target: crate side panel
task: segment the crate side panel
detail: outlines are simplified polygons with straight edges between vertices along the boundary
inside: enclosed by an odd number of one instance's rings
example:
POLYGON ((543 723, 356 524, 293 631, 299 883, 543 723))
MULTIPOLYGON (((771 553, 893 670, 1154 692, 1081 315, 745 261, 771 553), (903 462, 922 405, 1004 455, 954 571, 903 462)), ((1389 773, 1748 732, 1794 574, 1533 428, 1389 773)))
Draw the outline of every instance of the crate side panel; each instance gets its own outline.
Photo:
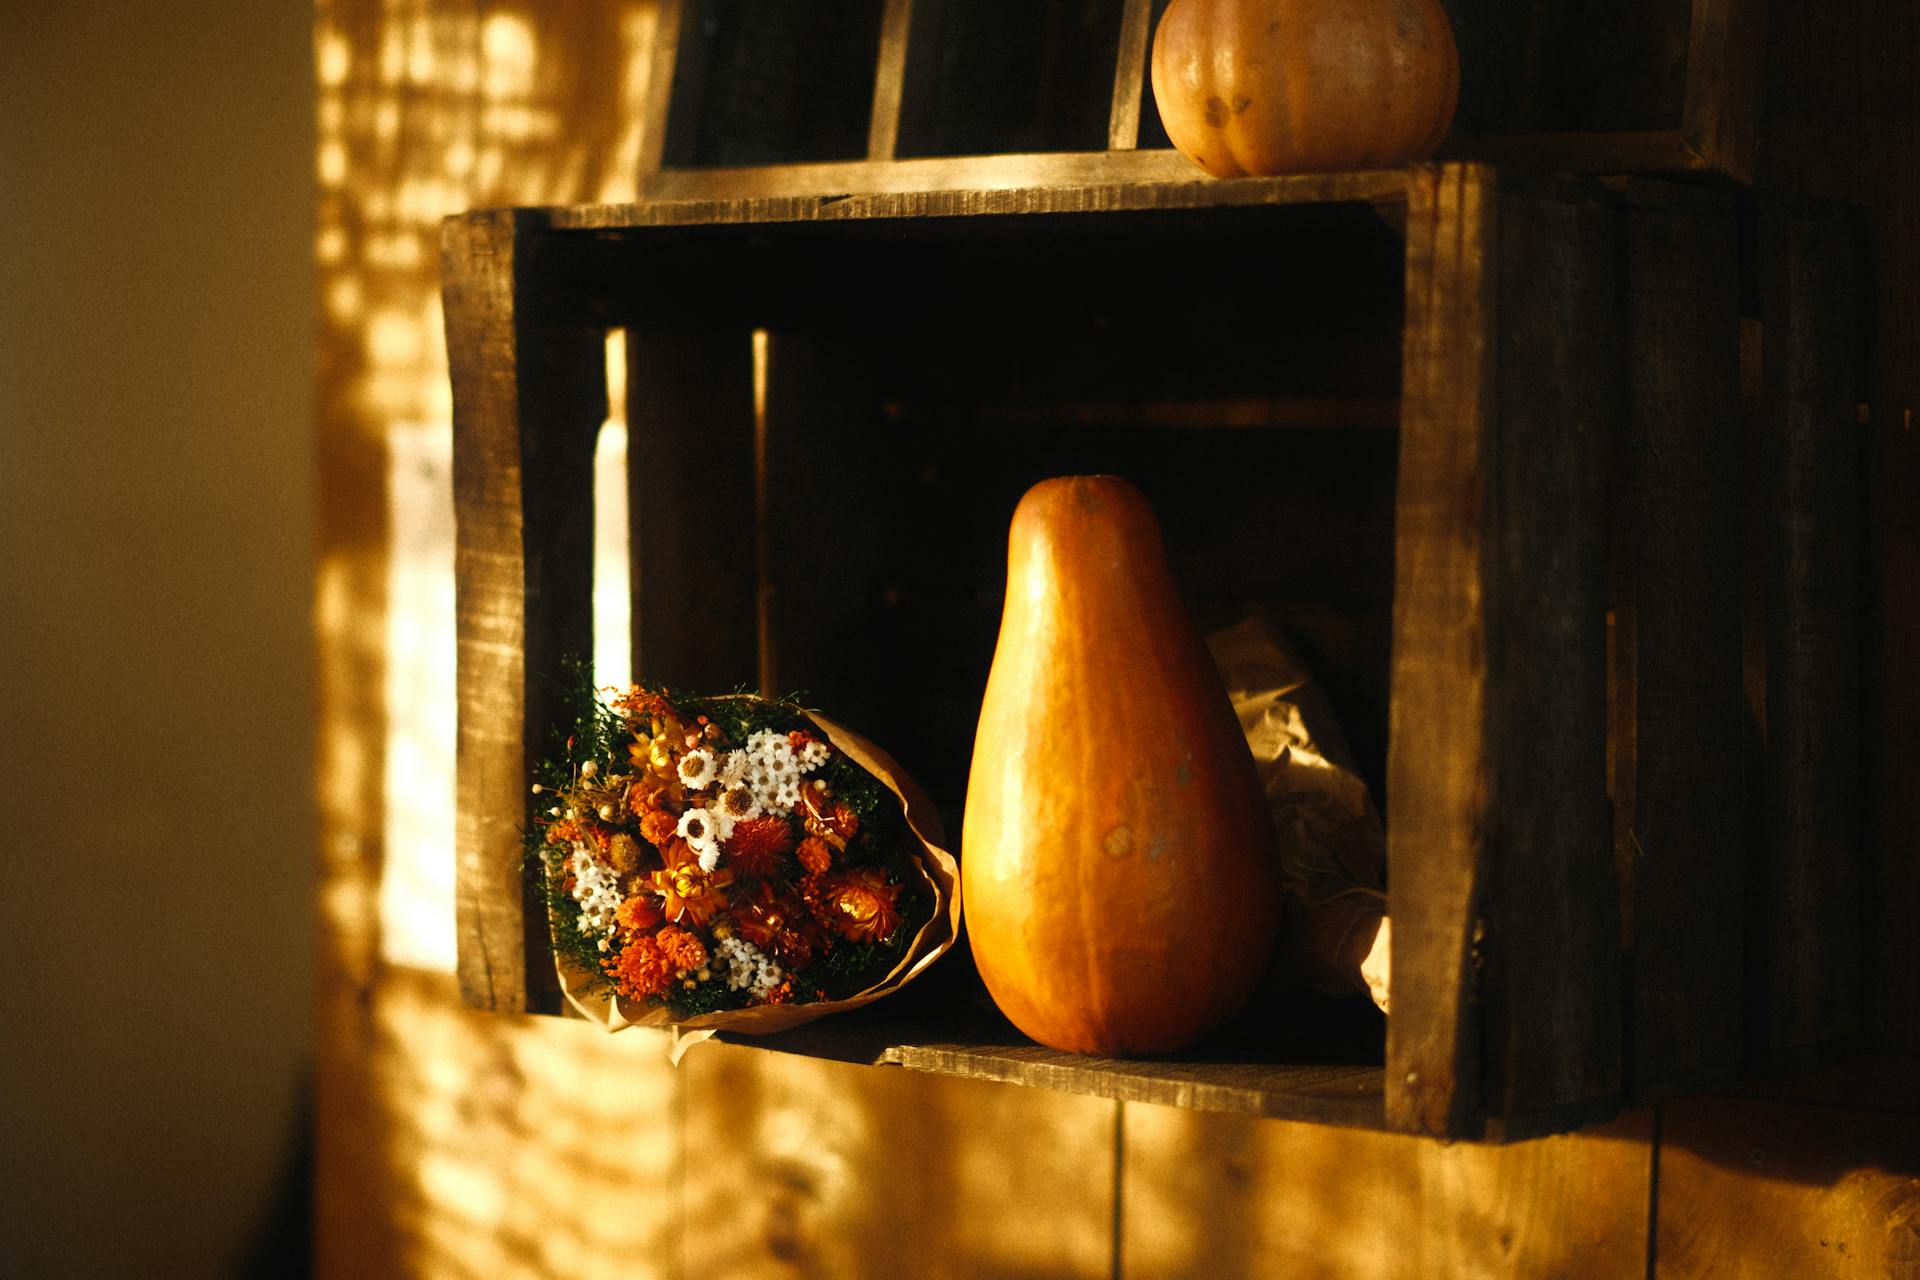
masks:
POLYGON ((1618 836, 1630 871, 1632 1080, 1642 1097, 1721 1079, 1741 1055, 1746 719, 1742 653, 1743 467, 1751 455, 1738 436, 1740 387, 1738 237, 1730 209, 1714 216, 1636 207, 1628 215, 1631 425, 1622 478, 1627 490, 1620 549, 1629 567, 1615 608, 1620 627, 1632 630, 1618 681, 1634 700, 1617 770, 1630 773, 1631 805, 1618 836))
POLYGON ((1491 892, 1484 901, 1485 1101, 1489 1111, 1534 1132, 1546 1121, 1523 1120, 1529 1113, 1589 1115, 1617 1099, 1620 1084, 1619 925, 1606 784, 1606 466, 1610 439, 1623 412, 1615 220, 1598 197, 1503 189, 1498 210, 1498 416, 1488 598, 1493 827, 1491 892))

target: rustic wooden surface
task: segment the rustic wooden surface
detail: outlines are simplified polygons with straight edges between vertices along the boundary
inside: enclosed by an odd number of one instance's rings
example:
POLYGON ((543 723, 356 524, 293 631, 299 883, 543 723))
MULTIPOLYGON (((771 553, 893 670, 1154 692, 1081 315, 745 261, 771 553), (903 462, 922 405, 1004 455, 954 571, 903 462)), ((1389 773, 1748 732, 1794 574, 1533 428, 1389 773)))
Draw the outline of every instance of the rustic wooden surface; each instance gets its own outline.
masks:
POLYGON ((1038 1276, 1093 1279, 1112 1275, 1117 1103, 1062 1097, 965 1080, 939 1079, 718 1045, 695 1047, 683 1062, 685 1178, 679 1216, 684 1223, 685 1275, 743 1277, 1038 1276))
POLYGON ((533 215, 508 213, 449 221, 444 248, 448 342, 455 406, 454 484, 457 516, 456 609, 458 620, 459 741, 457 819, 460 958, 463 992, 477 1008, 551 1013, 559 1008, 558 982, 549 963, 544 898, 523 863, 532 764, 551 753, 566 722, 563 663, 591 656, 592 471, 596 432, 607 414, 603 335, 561 309, 543 284, 554 272, 533 215))
POLYGON ((1863 981, 1859 935, 1862 778, 1860 677, 1866 604, 1861 594, 1864 524, 1860 507, 1860 437, 1853 373, 1857 297, 1853 269, 1853 228, 1837 209, 1764 213, 1760 229, 1766 469, 1764 508, 1773 514, 1767 533, 1774 570, 1767 591, 1767 838, 1763 885, 1766 914, 1767 1049, 1790 1050, 1835 1039, 1856 1029, 1863 981))
POLYGON ((749 328, 740 325, 688 332, 640 325, 627 330, 628 380, 629 567, 633 608, 633 669, 637 682, 722 692, 755 685, 758 659, 756 643, 753 372, 749 328))
POLYGON ((1755 178, 1759 162, 1760 120, 1760 86, 1764 63, 1766 0, 1693 0, 1680 127, 1688 146, 1709 168, 1744 182, 1755 178))
POLYGON ((893 161, 897 147, 904 85, 908 61, 907 46, 913 11, 913 0, 884 0, 879 50, 872 97, 866 158, 872 162, 893 161))
POLYGON ((1314 1280, 1356 1277, 1416 1280, 1445 1276, 1567 1276, 1595 1280, 1639 1280, 1645 1274, 1652 1118, 1641 1112, 1591 1132, 1500 1147, 1441 1144, 1408 1135, 1364 1134, 1300 1124, 1260 1122, 1133 1104, 1125 1106, 1121 1274, 1129 1277, 1274 1276, 1314 1280))
POLYGON ((1617 893, 1606 803, 1606 461, 1624 413, 1619 377, 1623 341, 1618 311, 1615 211, 1591 188, 1564 195, 1502 189, 1497 218, 1497 418, 1487 442, 1490 510, 1480 603, 1485 665, 1493 693, 1487 706, 1489 796, 1481 797, 1486 885, 1477 920, 1482 920, 1483 1104, 1510 1138, 1564 1127, 1566 1118, 1611 1114, 1621 1086, 1617 893))
POLYGON ((1659 1152, 1659 1193, 1652 1276, 1676 1280, 1710 1276, 1727 1280, 1913 1280, 1920 1275, 1920 1119, 1910 1114, 1762 1102, 1701 1099, 1666 1106, 1659 1152))
POLYGON ((1867 952, 1876 1038, 1883 1044, 1920 1052, 1920 884, 1920 789, 1908 784, 1920 767, 1920 642, 1920 103, 1910 91, 1920 60, 1920 13, 1906 0, 1841 0, 1817 7, 1798 0, 1775 0, 1770 9, 1765 179, 1775 187, 1853 203, 1866 215, 1873 365, 1865 393, 1872 415, 1865 431, 1869 477, 1867 500, 1873 530, 1870 567, 1869 767, 1873 793, 1866 899, 1870 905, 1867 952))
POLYGON ((1408 282, 1396 531, 1393 671, 1387 787, 1394 818, 1388 829, 1395 1007, 1387 1042, 1388 1120, 1394 1127, 1437 1134, 1460 1132, 1478 1117, 1476 951, 1481 894, 1479 851, 1488 786, 1488 678, 1481 602, 1487 573, 1488 467, 1486 452, 1496 414, 1496 348, 1490 337, 1496 311, 1497 194, 1489 171, 1457 166, 1421 174, 1410 186, 1406 241, 1408 282))
POLYGON ((1743 560, 1749 555, 1747 470, 1753 449, 1739 432, 1739 241, 1731 207, 1704 198, 1694 210, 1662 207, 1643 184, 1627 192, 1634 211, 1628 222, 1631 426, 1620 461, 1624 495, 1615 536, 1621 563, 1616 610, 1616 833, 1630 916, 1631 1081, 1641 1099, 1724 1078, 1744 1053, 1742 996, 1746 853, 1744 773, 1746 727, 1741 648, 1743 560))
POLYGON ((1394 673, 1388 784, 1395 997, 1387 1048, 1389 1123, 1434 1133, 1479 1133, 1482 1107, 1506 1115, 1506 1133, 1611 1105, 1619 1083, 1612 859, 1604 825, 1604 551, 1599 539, 1604 451, 1617 401, 1611 221, 1598 204, 1500 188, 1491 171, 1460 165, 1415 177, 1407 222, 1408 287, 1396 541, 1394 673))

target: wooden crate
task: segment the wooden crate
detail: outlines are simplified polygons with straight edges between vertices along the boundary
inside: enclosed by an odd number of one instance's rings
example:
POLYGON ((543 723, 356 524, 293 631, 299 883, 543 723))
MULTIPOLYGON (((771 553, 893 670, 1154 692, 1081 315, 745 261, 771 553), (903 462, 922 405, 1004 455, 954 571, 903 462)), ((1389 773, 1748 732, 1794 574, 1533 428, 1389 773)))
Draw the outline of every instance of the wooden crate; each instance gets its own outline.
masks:
POLYGON ((627 329, 636 672, 685 687, 795 689, 886 743, 955 819, 995 625, 1006 518, 1030 479, 1098 466, 1134 475, 1159 505, 1182 586, 1203 622, 1252 599, 1283 616, 1324 679, 1387 814, 1395 987, 1383 1044, 1372 1011, 1264 1003, 1212 1044, 1176 1061, 1109 1062, 1034 1047, 996 1015, 961 953, 888 1002, 760 1043, 772 1048, 1186 1106, 1465 1137, 1509 1139, 1576 1126, 1640 1099, 1724 1078, 1753 1051, 1844 1034, 1857 981, 1844 902, 1853 852, 1842 814, 1852 756, 1843 572, 1849 551, 1847 377, 1850 261, 1828 215, 1792 209, 1762 219, 1765 272, 1743 272, 1733 204, 1710 191, 1443 166, 1309 177, 857 196, 737 199, 469 213, 445 224, 446 314, 455 406, 459 656, 459 933, 462 989, 477 1007, 554 1013, 559 1007, 540 900, 520 861, 530 765, 562 716, 549 677, 564 656, 590 653, 591 458, 605 406, 604 334, 627 329), (1748 758, 1771 759, 1778 836, 1750 839, 1748 758), (1765 305, 1765 342, 1743 342, 1742 282, 1765 305), (1779 885, 1818 909, 1751 910, 1779 885), (1748 694, 1759 688, 1775 734, 1759 747, 1748 694))
MULTIPOLYGON (((812 0, 662 0, 647 120, 660 122, 642 142, 641 192, 651 198, 969 189, 1188 179, 1197 171, 1170 148, 1146 75, 1151 36, 1168 0, 812 0)), ((1568 5, 1559 0, 1447 0, 1463 62, 1460 107, 1442 158, 1595 173, 1706 171, 1750 181, 1758 158, 1757 101, 1765 0, 1636 0, 1568 5)))

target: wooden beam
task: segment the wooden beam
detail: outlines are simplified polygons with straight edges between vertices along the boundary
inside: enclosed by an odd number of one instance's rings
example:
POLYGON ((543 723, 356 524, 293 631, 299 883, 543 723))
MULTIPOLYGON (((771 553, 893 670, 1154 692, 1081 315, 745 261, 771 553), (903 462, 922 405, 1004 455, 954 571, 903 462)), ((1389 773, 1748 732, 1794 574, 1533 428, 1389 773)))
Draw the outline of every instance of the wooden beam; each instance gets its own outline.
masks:
POLYGON ((496 211, 454 217, 442 225, 444 304, 454 407, 458 733, 456 822, 458 966, 463 997, 475 1007, 513 1011, 554 1011, 559 1001, 540 886, 523 865, 531 770, 566 720, 559 679, 564 659, 591 654, 592 467, 596 431, 607 414, 602 332, 562 318, 568 308, 551 293, 568 275, 550 260, 559 246, 540 242, 546 221, 536 212, 496 211))
POLYGON ((1766 917, 1767 1049, 1783 1052, 1831 1040, 1856 1030, 1861 990, 1858 883, 1863 801, 1860 684, 1865 612, 1862 584, 1861 436, 1853 385, 1856 304, 1851 226, 1836 208, 1807 206, 1769 211, 1761 220, 1763 333, 1770 488, 1759 506, 1770 516, 1773 577, 1767 598, 1766 712, 1769 807, 1762 897, 1766 917))
POLYGON ((1497 197, 1490 170, 1451 164, 1418 174, 1409 184, 1406 256, 1407 295, 1396 530, 1396 566, 1388 771, 1393 993, 1387 1048, 1387 1116, 1390 1126, 1449 1137, 1480 1128, 1477 973, 1482 885, 1481 849, 1490 782, 1485 600, 1497 359, 1491 336, 1496 314, 1497 197))
POLYGON ((1147 67, 1152 34, 1153 0, 1124 0, 1113 84, 1107 148, 1113 151, 1133 151, 1138 145, 1147 67))
POLYGON ((1517 1136, 1590 1120, 1617 1107, 1620 1074, 1616 893, 1606 821, 1603 488, 1606 443, 1619 403, 1613 219, 1594 192, 1506 187, 1481 166, 1445 166, 1419 175, 1410 188, 1388 780, 1394 992, 1387 1047, 1388 1120, 1393 1126, 1447 1136, 1517 1136))
POLYGON ((656 17, 646 98, 641 123, 641 141, 637 164, 638 190, 646 193, 652 180, 662 169, 666 152, 670 111, 683 22, 690 0, 656 0, 656 17))
POLYGON ((895 157, 908 60, 908 44, 912 21, 912 0, 884 0, 875 82, 870 118, 867 157, 868 162, 891 162, 895 157))
POLYGON ((1740 387, 1738 239, 1732 207, 1676 212, 1638 182, 1627 188, 1631 427, 1623 457, 1624 499, 1617 539, 1621 590, 1614 601, 1618 633, 1614 674, 1622 714, 1616 737, 1617 841, 1630 888, 1632 1084, 1643 1100, 1722 1081, 1741 1056, 1745 861, 1745 701, 1742 680, 1742 567, 1751 545, 1742 534, 1746 449, 1738 435, 1740 387))

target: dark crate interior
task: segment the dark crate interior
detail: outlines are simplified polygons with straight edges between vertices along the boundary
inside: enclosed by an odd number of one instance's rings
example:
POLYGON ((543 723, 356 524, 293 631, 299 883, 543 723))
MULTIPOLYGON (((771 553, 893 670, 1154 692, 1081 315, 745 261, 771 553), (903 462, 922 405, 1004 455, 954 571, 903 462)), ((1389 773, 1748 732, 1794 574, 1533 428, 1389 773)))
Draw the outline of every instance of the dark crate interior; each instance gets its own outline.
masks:
MULTIPOLYGON (((897 83, 888 85, 884 44, 888 0, 684 0, 662 162, 668 168, 742 167, 838 161, 1103 151, 1109 147, 1170 148, 1155 107, 1149 75, 1151 40, 1136 45, 1124 37, 1130 22, 1155 30, 1169 0, 916 0, 898 31, 897 83), (1116 80, 1140 79, 1138 124, 1125 139, 1109 133, 1116 80), (898 109, 887 154, 868 154, 877 90, 883 110, 898 109)), ((1469 151, 1479 139, 1583 134, 1612 137, 1683 130, 1699 143, 1689 112, 1731 121, 1751 107, 1742 96, 1759 38, 1748 0, 1627 0, 1623 3, 1484 0, 1448 0, 1445 6, 1461 53, 1461 85, 1452 143, 1469 151)))
POLYGON ((687 5, 680 29, 663 162, 672 167, 725 167, 856 159, 866 154, 875 62, 880 42, 882 0, 695 0, 687 5))
POLYGON ((1124 5, 1118 0, 924 0, 913 7, 896 155, 903 157, 1061 151, 1097 151, 1107 147, 1109 114, 1124 5))
MULTIPOLYGON (((763 436, 766 607, 758 669, 682 671, 639 657, 638 680, 752 684, 761 678, 880 741, 934 797, 957 847, 974 726, 997 635, 1010 513, 1026 487, 1053 474, 1114 473, 1136 481, 1154 503, 1192 619, 1203 632, 1260 611, 1278 623, 1320 677, 1372 790, 1384 805, 1403 267, 1402 238, 1367 204, 1332 204, 1223 210, 1202 235, 1169 241, 1164 213, 1024 219, 1018 228, 955 221, 852 236, 833 226, 673 229, 637 237, 624 249, 638 298, 671 295, 675 306, 623 315, 636 349, 692 324, 747 352, 755 328, 767 331, 763 436), (909 294, 882 286, 912 279, 909 294)), ((1251 1062, 1379 1063, 1385 1021, 1364 998, 1317 1001, 1274 986, 1241 1021, 1195 1053, 1251 1062)), ((875 1007, 812 1032, 813 1039, 960 1016, 980 1036, 1019 1039, 992 1011, 962 945, 927 979, 875 1007)), ((628 389, 636 420, 657 395, 636 355, 628 389)), ((635 527, 648 528, 647 489, 663 481, 634 463, 635 527)), ((751 594, 753 582, 710 582, 708 590, 751 594)))

